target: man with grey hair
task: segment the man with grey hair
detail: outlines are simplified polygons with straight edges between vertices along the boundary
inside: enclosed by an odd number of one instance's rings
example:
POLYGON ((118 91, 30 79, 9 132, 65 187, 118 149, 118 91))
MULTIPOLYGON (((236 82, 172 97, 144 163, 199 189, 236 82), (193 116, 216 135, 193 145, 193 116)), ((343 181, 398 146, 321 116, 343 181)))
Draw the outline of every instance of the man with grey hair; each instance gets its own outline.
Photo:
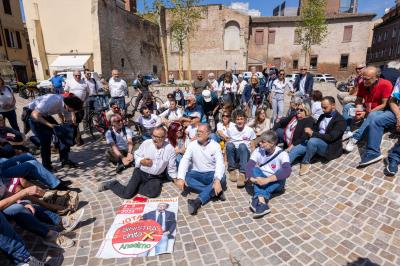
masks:
POLYGON ((356 101, 358 88, 361 83, 363 82, 362 77, 363 70, 365 69, 365 65, 364 64, 360 64, 355 68, 357 75, 354 80, 354 85, 350 87, 349 92, 341 92, 337 94, 337 98, 341 105, 343 106, 349 103, 353 103, 356 101))
POLYGON ((204 114, 203 108, 199 105, 197 104, 196 97, 193 95, 189 95, 187 99, 186 108, 184 109, 183 116, 181 119, 181 122, 184 123, 190 123, 191 119, 190 120, 190 115, 195 112, 200 113, 201 117, 200 123, 206 123, 206 117, 204 114))
POLYGON ((120 78, 118 69, 113 69, 112 72, 112 76, 110 79, 108 84, 111 97, 111 102, 116 102, 120 108, 121 109, 126 111, 125 96, 128 96, 128 88, 127 84, 124 80, 120 78))
POLYGON ((288 153, 277 146, 278 140, 277 134, 274 131, 270 130, 260 135, 259 146, 252 154, 246 168, 246 178, 254 185, 254 193, 250 203, 250 208, 254 213, 253 218, 260 218, 271 211, 270 210, 268 203, 273 193, 283 191, 285 184, 285 180, 291 175, 291 166, 288 153))
POLYGON ((189 144, 183 157, 179 164, 178 175, 176 183, 179 189, 184 190, 185 185, 190 189, 199 193, 199 196, 195 199, 188 199, 188 210, 191 215, 196 215, 199 208, 204 205, 214 197, 217 197, 221 200, 225 200, 223 193, 223 191, 226 187, 226 182, 224 161, 220 145, 218 143, 211 139, 211 129, 209 124, 202 124, 198 127, 197 134, 197 140, 193 141, 189 144), (190 164, 193 167, 188 172, 190 164))
POLYGON ((215 74, 211 72, 211 73, 208 74, 208 81, 210 84, 210 89, 211 91, 215 91, 217 90, 219 85, 217 80, 215 78, 215 74))

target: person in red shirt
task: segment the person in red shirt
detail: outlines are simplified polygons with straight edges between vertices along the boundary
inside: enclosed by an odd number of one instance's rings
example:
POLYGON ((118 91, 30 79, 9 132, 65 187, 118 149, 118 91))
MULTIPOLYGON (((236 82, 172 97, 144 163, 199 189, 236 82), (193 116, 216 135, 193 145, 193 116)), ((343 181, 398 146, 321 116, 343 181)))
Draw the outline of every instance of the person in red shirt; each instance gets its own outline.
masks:
POLYGON ((343 114, 347 122, 348 129, 343 138, 344 139, 350 138, 345 148, 346 151, 351 152, 367 130, 370 122, 373 117, 382 113, 387 104, 387 102, 391 95, 393 87, 390 81, 380 78, 378 69, 372 66, 366 68, 363 72, 363 77, 362 75, 363 82, 359 85, 356 102, 352 105, 350 104, 344 105, 343 114), (352 123, 362 123, 361 126, 354 132, 349 131, 352 123))

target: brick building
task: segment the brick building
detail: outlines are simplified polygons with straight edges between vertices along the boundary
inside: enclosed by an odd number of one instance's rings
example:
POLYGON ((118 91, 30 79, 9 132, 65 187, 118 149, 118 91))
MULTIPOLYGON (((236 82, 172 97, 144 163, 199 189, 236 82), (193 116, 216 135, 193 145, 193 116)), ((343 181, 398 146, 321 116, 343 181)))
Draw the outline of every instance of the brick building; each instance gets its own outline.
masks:
POLYGON ((136 15, 136 0, 93 0, 89 1, 73 0, 23 0, 26 20, 33 60, 38 80, 42 80, 48 78, 53 70, 71 70, 86 67, 108 77, 113 67, 119 69, 124 77, 129 80, 134 79, 138 73, 155 73, 160 75, 162 68, 162 62, 159 41, 158 26, 136 15))
POLYGON ((390 9, 382 18, 382 22, 376 24, 373 30, 373 35, 371 47, 368 49, 367 60, 367 64, 372 64, 377 66, 386 65, 391 61, 400 61, 400 5, 398 1, 396 6, 390 9))

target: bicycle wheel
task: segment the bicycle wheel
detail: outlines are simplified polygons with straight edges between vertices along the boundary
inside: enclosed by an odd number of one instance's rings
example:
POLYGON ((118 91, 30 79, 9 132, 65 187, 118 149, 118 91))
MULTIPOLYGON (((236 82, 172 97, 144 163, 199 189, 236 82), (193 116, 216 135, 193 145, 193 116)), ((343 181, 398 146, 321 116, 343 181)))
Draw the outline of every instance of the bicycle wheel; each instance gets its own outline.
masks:
MULTIPOLYGON (((137 97, 138 96, 132 96, 131 100, 130 100, 128 105, 127 106, 127 114, 131 114, 134 115, 134 110, 137 97)), ((143 101, 143 99, 141 99, 139 103, 138 107, 139 109, 143 101)))
POLYGON ((107 130, 107 122, 103 116, 102 113, 91 113, 89 116, 88 123, 89 131, 91 135, 93 138, 100 133, 101 136, 105 135, 105 134, 107 130))

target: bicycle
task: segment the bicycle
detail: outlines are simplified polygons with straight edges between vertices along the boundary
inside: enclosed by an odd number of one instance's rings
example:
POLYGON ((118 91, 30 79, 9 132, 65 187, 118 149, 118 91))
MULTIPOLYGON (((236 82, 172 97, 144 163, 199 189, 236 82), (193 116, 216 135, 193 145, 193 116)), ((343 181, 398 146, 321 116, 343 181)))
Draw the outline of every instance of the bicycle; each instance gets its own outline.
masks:
POLYGON ((89 110, 88 113, 86 120, 84 120, 85 129, 87 129, 92 137, 95 138, 96 133, 101 133, 99 134, 103 137, 108 129, 110 128, 110 123, 107 119, 106 114, 106 110, 107 112, 108 108, 100 108, 102 109, 94 110, 89 110))
POLYGON ((24 86, 19 89, 19 93, 20 97, 26 99, 30 99, 32 100, 36 98, 37 97, 50 93, 50 90, 45 88, 30 87, 24 86))
MULTIPOLYGON (((134 115, 135 106, 138 95, 135 95, 131 97, 127 106, 127 113, 134 115)), ((160 97, 156 96, 153 95, 155 94, 159 94, 159 90, 156 90, 152 92, 150 90, 149 92, 153 97, 155 100, 157 105, 157 109, 159 109, 164 103, 164 102, 160 97)), ((143 96, 138 105, 139 109, 142 105, 144 101, 144 97, 143 96)))

